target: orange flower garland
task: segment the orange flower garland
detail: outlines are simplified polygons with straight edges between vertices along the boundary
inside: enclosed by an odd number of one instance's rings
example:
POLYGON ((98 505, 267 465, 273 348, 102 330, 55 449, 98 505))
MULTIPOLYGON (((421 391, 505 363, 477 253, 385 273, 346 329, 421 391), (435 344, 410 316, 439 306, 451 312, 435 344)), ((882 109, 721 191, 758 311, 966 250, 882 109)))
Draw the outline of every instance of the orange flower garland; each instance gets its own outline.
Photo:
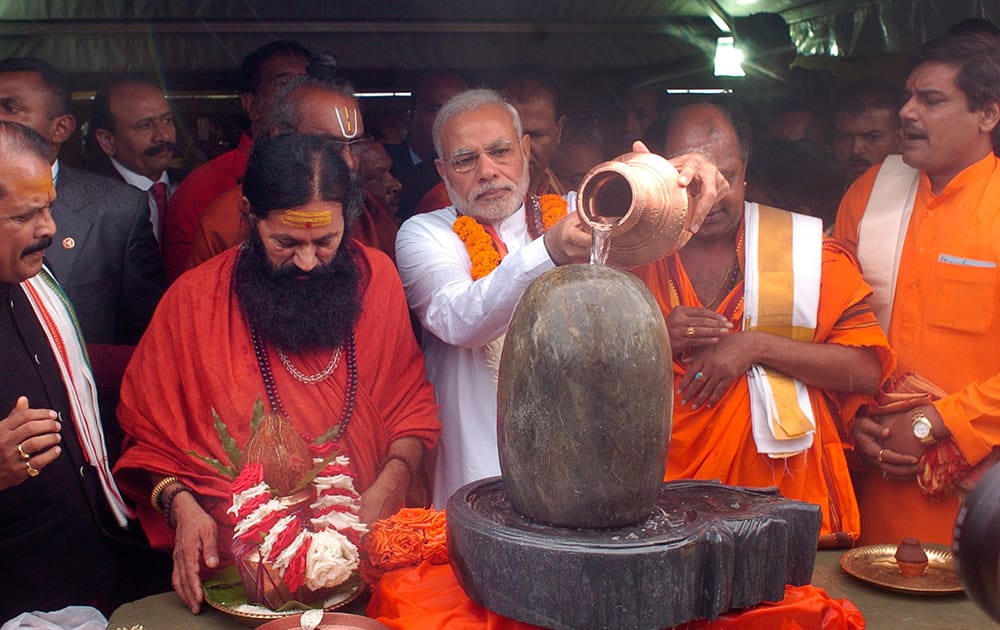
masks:
POLYGON ((543 227, 547 231, 557 222, 567 215, 567 202, 562 196, 554 194, 547 194, 540 197, 540 201, 543 227))
POLYGON ((368 584, 375 582, 387 571, 415 566, 425 561, 435 564, 445 564, 449 561, 446 538, 446 517, 444 511, 420 508, 403 508, 391 517, 373 523, 362 541, 362 576, 368 584))
MULTIPOLYGON (((459 215, 453 225, 453 230, 464 243, 469 254, 472 265, 471 274, 473 280, 477 280, 491 273, 500 264, 500 256, 496 249, 490 236, 482 225, 470 216, 459 215)), ((540 197, 537 203, 540 207, 541 223, 545 232, 567 215, 567 202, 563 197, 553 194, 548 194, 540 197)), ((525 204, 530 207, 535 204, 525 204)))
POLYGON ((453 230, 464 243, 469 254, 472 263, 471 274, 473 280, 477 280, 489 274, 499 265, 500 256, 493 245, 492 239, 482 226, 474 218, 467 216, 459 216, 453 226, 453 230))

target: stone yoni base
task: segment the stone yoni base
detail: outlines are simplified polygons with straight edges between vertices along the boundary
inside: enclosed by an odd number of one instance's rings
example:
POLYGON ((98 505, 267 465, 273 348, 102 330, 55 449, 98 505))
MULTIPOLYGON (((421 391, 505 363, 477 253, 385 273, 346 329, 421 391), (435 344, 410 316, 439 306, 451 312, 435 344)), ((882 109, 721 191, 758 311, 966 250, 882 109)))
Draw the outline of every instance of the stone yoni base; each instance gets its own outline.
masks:
POLYGON ((697 618, 713 619, 725 612, 783 598, 785 584, 803 585, 811 579, 821 515, 817 505, 783 499, 776 489, 754 489, 726 486, 717 482, 683 481, 664 483, 652 515, 634 526, 605 530, 570 529, 548 526, 525 519, 512 510, 500 477, 470 483, 457 491, 447 503, 449 552, 456 576, 468 597, 499 614, 529 623, 557 629, 642 628, 659 629, 697 618))

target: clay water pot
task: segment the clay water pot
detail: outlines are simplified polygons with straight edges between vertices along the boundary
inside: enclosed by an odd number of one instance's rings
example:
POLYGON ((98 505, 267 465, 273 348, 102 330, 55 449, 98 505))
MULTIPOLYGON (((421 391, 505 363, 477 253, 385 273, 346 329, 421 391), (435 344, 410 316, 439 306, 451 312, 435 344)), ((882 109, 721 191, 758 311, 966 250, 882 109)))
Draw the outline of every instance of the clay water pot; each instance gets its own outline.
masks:
POLYGON ((577 211, 581 220, 589 225, 611 224, 609 253, 607 263, 619 267, 636 267, 653 261, 679 250, 693 234, 685 227, 688 208, 687 191, 677 185, 678 172, 669 161, 656 154, 631 152, 595 166, 584 177, 578 190, 577 211))
POLYGON ((604 266, 570 265, 548 271, 528 286, 513 315, 500 361, 498 391, 498 439, 501 471, 513 509, 527 519, 564 527, 597 528, 621 527, 643 520, 652 510, 663 480, 672 418, 672 369, 670 344, 661 310, 647 288, 633 275, 604 266))

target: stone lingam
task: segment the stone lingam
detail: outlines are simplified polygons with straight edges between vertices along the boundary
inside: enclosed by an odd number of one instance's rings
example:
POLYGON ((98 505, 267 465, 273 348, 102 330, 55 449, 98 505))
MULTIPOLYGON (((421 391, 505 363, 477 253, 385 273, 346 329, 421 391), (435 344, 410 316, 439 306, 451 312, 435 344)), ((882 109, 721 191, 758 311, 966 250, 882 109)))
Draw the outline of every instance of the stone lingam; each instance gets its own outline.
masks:
MULTIPOLYGON (((469 597, 493 611, 518 620, 556 629, 625 628, 662 628, 783 597, 786 583, 801 585, 810 581, 821 517, 818 506, 782 499, 775 489, 749 489, 697 481, 662 482, 670 437, 672 409, 672 356, 664 320, 652 295, 635 276, 603 265, 570 265, 549 271, 530 284, 513 315, 500 361, 498 393, 498 440, 502 476, 481 480, 460 488, 447 503, 449 552, 456 576, 469 597)), ((633 205, 644 195, 624 171, 622 183, 611 177, 597 178, 633 205)), ((595 221, 617 225, 636 214, 603 212, 595 221)), ((678 248, 687 237, 680 231, 660 252, 678 248)))

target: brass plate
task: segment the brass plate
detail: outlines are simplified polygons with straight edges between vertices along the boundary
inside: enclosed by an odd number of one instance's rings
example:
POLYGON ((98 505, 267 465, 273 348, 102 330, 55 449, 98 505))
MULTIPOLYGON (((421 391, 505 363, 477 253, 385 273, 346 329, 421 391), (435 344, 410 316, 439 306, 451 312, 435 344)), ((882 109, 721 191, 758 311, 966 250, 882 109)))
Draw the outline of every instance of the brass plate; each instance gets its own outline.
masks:
MULTIPOLYGON (((246 592, 235 566, 229 566, 218 572, 202 583, 205 602, 214 608, 228 615, 247 619, 270 620, 301 614, 305 609, 298 607, 293 607, 283 610, 271 610, 263 606, 248 603, 246 592)), ((332 611, 341 608, 355 599, 363 592, 364 585, 356 576, 340 587, 324 601, 324 611, 332 611)))
POLYGON ((903 576, 899 571, 894 555, 897 549, 896 544, 882 544, 854 548, 844 553, 840 559, 840 564, 844 571, 861 580, 892 591, 911 594, 940 595, 959 593, 964 591, 957 573, 954 555, 948 546, 936 544, 922 544, 923 548, 928 557, 928 565, 923 575, 914 577, 903 576))

